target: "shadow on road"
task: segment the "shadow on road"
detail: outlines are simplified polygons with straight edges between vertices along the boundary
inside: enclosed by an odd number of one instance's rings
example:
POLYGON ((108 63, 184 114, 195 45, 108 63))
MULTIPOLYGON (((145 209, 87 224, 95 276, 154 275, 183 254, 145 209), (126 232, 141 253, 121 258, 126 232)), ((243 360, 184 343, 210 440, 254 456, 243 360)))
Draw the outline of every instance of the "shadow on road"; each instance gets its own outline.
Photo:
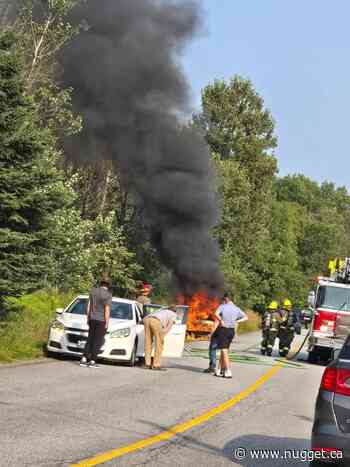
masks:
MULTIPOLYGON (((216 456, 218 465, 226 465, 225 458, 227 461, 227 465, 236 465, 244 467, 254 467, 258 466, 273 467, 281 467, 285 465, 296 467, 304 467, 308 466, 307 458, 310 447, 310 441, 306 439, 291 438, 267 436, 268 435, 249 435, 238 437, 229 442, 222 448, 198 439, 194 435, 173 433, 177 436, 160 448, 163 454, 168 453, 173 447, 180 448, 185 447, 197 452, 206 453, 216 456), (256 454, 258 449, 265 453, 273 451, 274 458, 266 459, 262 458, 268 454, 256 454), (286 458, 282 459, 285 454, 286 458)), ((144 420, 137 421, 157 429, 157 432, 170 431, 168 427, 162 426, 153 422, 144 420)), ((196 455, 193 451, 193 459, 196 460, 196 455)))
POLYGON ((203 373, 204 368, 187 365, 177 364, 172 364, 167 367, 171 369, 173 369, 172 368, 184 370, 193 372, 198 373, 203 373))

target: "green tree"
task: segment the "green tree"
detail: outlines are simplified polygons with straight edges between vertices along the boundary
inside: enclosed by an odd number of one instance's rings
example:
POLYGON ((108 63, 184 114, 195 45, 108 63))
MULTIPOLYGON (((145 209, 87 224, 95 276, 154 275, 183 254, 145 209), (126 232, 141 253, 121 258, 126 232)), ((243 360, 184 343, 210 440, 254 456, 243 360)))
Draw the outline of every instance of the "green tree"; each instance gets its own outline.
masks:
POLYGON ((19 39, 18 45, 23 56, 25 80, 27 91, 32 97, 37 108, 41 123, 45 128, 50 128, 55 136, 73 135, 82 129, 82 119, 73 113, 71 99, 72 89, 62 89, 59 82, 60 69, 57 57, 61 49, 79 33, 81 27, 73 27, 70 23, 68 17, 70 12, 80 0, 49 0, 45 1, 37 0, 24 0, 17 19, 12 26, 19 39))
POLYGON ((265 109, 263 100, 255 90, 251 82, 235 75, 228 83, 224 81, 216 81, 205 88, 202 93, 202 112, 194 117, 194 124, 202 129, 215 159, 219 174, 219 194, 222 200, 222 220, 216 232, 223 251, 222 257, 226 280, 234 288, 240 290, 241 299, 249 303, 260 293, 257 287, 256 273, 258 269, 256 262, 259 255, 258 248, 269 239, 269 222, 271 206, 273 182, 277 167, 273 151, 277 143, 274 133, 274 122, 269 111, 265 109))
POLYGON ((291 175, 276 180, 275 187, 277 200, 282 203, 286 202, 293 203, 301 208, 304 214, 299 216, 299 223, 300 227, 297 246, 301 271, 305 274, 305 280, 307 281, 317 274, 325 272, 330 257, 337 256, 348 256, 350 252, 350 197, 345 187, 336 188, 333 183, 325 182, 320 185, 316 182, 302 175, 291 175))
POLYGON ((269 226, 269 241, 259 245, 257 263, 258 267, 257 272, 257 285, 262 294, 266 302, 277 299, 280 300, 287 297, 295 301, 305 300, 306 294, 307 282, 301 268, 298 247, 298 242, 300 237, 301 227, 300 223, 304 215, 303 207, 295 203, 281 202, 274 200, 272 204, 271 215, 269 226))
POLYGON ((263 99, 256 91, 250 81, 236 75, 227 83, 221 80, 217 80, 205 87, 202 93, 202 112, 195 116, 195 123, 203 129, 210 148, 223 159, 233 158, 244 165, 254 165, 258 156, 262 153, 266 155, 277 147, 277 140, 274 134, 274 121, 269 110, 265 109, 263 99))
POLYGON ((44 282, 49 254, 48 220, 58 209, 63 207, 67 201, 62 175, 56 167, 56 161, 52 153, 52 138, 49 130, 42 129, 38 121, 36 110, 32 100, 25 93, 24 65, 18 52, 18 41, 13 33, 5 33, 0 36, 0 300, 9 295, 17 295, 25 291, 34 289, 44 282))
POLYGON ((123 295, 131 293, 136 288, 136 277, 139 273, 140 267, 136 262, 133 253, 128 250, 123 230, 116 226, 115 214, 111 212, 103 218, 100 214, 95 220, 82 219, 79 211, 74 207, 69 207, 57 212, 51 219, 51 235, 50 239, 52 247, 48 265, 48 284, 63 290, 86 291, 93 286, 103 270, 110 274, 115 288, 115 292, 123 295))

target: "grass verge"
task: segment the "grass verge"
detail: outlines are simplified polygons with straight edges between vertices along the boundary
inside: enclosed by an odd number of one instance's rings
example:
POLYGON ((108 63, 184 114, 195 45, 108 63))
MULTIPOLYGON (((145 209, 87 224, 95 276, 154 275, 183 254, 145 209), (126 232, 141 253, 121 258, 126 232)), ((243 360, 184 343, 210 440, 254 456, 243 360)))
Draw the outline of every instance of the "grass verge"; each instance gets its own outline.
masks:
POLYGON ((12 362, 16 360, 29 359, 34 359, 43 356, 43 351, 47 338, 49 324, 55 316, 55 309, 64 306, 73 298, 72 294, 64 294, 53 291, 40 291, 26 295, 20 298, 11 298, 8 302, 10 311, 5 320, 0 322, 0 362, 12 362))
POLYGON ((250 310, 245 313, 247 314, 249 319, 247 319, 249 320, 239 324, 238 331, 238 335, 242 334, 256 331, 260 330, 261 326, 260 327, 261 320, 260 316, 256 313, 253 311, 251 311, 250 310))

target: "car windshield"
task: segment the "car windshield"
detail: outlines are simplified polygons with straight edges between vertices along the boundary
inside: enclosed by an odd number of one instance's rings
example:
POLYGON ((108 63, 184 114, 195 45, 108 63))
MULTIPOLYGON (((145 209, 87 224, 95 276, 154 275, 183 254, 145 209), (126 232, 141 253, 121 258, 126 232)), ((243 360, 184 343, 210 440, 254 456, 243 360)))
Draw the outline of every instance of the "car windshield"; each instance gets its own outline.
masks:
MULTIPOLYGON (((128 303, 113 301, 111 307, 110 317, 116 319, 133 320, 132 304, 128 303)), ((66 312, 69 313, 81 315, 85 315, 87 311, 88 298, 80 298, 75 301, 68 309, 66 312)))
POLYGON ((317 298, 316 307, 323 307, 335 310, 350 311, 350 289, 348 288, 329 286, 320 286, 318 291, 317 298))

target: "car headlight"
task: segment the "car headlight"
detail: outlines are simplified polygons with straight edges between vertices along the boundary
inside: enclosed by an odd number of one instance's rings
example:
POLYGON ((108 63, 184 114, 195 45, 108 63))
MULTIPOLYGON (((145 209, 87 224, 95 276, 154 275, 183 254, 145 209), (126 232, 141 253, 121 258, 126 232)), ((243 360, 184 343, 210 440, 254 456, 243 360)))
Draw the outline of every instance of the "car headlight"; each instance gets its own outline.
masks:
POLYGON ((125 338, 129 336, 131 331, 132 330, 128 327, 129 328, 124 328, 111 332, 110 335, 111 338, 125 338))
POLYGON ((52 329, 60 331, 64 331, 65 327, 63 323, 57 320, 56 320, 52 323, 51 328, 52 329))

